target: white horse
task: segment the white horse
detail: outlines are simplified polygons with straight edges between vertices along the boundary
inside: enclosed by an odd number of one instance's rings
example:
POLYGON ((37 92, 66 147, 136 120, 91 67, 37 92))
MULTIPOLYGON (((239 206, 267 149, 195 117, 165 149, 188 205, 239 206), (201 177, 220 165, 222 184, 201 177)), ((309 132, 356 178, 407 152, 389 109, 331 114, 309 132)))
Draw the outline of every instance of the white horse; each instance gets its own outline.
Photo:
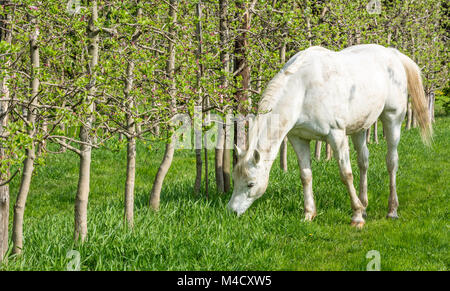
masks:
POLYGON ((330 143, 340 168, 340 176, 350 195, 353 214, 351 225, 360 228, 364 225, 365 210, 368 205, 367 190, 368 149, 366 143, 366 130, 380 118, 382 122, 387 143, 386 165, 390 178, 390 190, 388 218, 397 218, 398 200, 396 190, 396 173, 398 166, 397 148, 400 138, 401 125, 407 108, 407 95, 409 91, 414 112, 421 130, 423 141, 429 144, 432 132, 419 68, 411 59, 395 49, 374 45, 357 45, 335 52, 319 47, 312 47, 298 53, 292 57, 268 85, 259 104, 259 111, 249 131, 248 149, 245 151, 235 147, 238 157, 238 162, 233 171, 234 191, 227 207, 240 215, 246 211, 254 201, 263 195, 267 187, 270 170, 281 143, 286 134, 297 155, 303 188, 305 220, 311 220, 317 215, 312 188, 312 175, 310 157, 310 140, 321 140, 330 143), (357 153, 360 176, 359 198, 353 184, 353 178, 349 155, 349 147, 347 135, 351 136, 357 153), (269 124, 271 119, 278 119, 278 127, 269 124))

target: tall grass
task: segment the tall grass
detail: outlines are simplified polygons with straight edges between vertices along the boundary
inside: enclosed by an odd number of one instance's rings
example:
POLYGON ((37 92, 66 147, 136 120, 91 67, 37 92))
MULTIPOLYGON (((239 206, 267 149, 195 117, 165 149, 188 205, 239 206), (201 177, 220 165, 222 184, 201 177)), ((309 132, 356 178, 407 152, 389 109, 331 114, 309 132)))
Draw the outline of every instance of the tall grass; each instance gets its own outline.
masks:
MULTIPOLYGON (((367 251, 374 250, 381 252, 381 270, 447 270, 449 263, 449 221, 448 208, 450 172, 450 117, 441 117, 435 123, 435 136, 432 148, 426 148, 421 142, 418 130, 403 131, 399 148, 400 164, 397 179, 400 219, 394 221, 386 219, 389 184, 385 163, 386 145, 380 134, 380 144, 369 144, 370 162, 368 177, 369 197, 368 217, 365 228, 360 231, 350 227, 351 210, 349 196, 340 180, 336 162, 313 161, 313 186, 318 212, 316 219, 312 223, 303 222, 303 197, 295 153, 289 148, 288 173, 283 173, 275 162, 266 194, 239 218, 224 209, 230 195, 218 195, 213 187, 209 201, 202 195, 193 194, 195 155, 185 150, 178 151, 163 188, 161 210, 156 213, 147 208, 149 192, 162 155, 162 147, 152 151, 139 144, 138 151, 136 186, 135 226, 132 231, 124 226, 123 212, 126 151, 113 152, 105 150, 96 150, 93 155, 91 187, 89 210, 89 239, 83 246, 74 246, 72 241, 74 201, 77 185, 78 157, 71 153, 48 157, 45 165, 37 168, 25 214, 24 252, 21 257, 10 256, 8 263, 0 266, 0 270, 65 270, 70 259, 66 257, 69 250, 78 250, 81 256, 81 270, 365 270, 369 261, 366 257, 367 251)), ((351 154, 356 186, 358 177, 356 154, 352 148, 351 154)), ((12 185, 12 202, 18 190, 17 178, 12 185)), ((209 179, 214 182, 214 174, 212 170, 209 179)))

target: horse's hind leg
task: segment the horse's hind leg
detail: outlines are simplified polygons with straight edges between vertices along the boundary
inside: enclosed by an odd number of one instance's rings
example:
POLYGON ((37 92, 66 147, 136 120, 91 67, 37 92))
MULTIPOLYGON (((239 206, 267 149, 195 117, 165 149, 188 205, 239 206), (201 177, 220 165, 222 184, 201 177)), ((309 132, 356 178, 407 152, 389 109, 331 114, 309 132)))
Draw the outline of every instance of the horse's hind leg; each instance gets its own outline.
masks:
POLYGON ((310 142, 293 136, 288 136, 290 142, 296 152, 300 169, 301 179, 303 187, 304 197, 304 205, 305 221, 311 221, 316 215, 316 208, 313 195, 312 186, 312 175, 310 159, 310 142))
POLYGON ((327 138, 327 140, 332 147, 334 151, 334 155, 339 164, 340 170, 340 175, 343 182, 346 186, 350 196, 351 202, 351 206, 353 210, 353 216, 351 221, 351 225, 361 229, 365 223, 363 216, 364 207, 357 195, 355 188, 353 184, 353 176, 350 162, 349 153, 348 139, 346 135, 344 130, 332 130, 330 134, 327 138))
POLYGON ((398 218, 397 209, 399 204, 396 189, 396 174, 398 167, 398 154, 397 149, 400 139, 401 126, 402 116, 390 116, 389 114, 385 114, 382 116, 383 126, 384 130, 387 144, 387 148, 386 163, 390 179, 390 193, 388 207, 388 211, 387 218, 398 218))
POLYGON ((358 165, 360 173, 360 181, 359 194, 359 198, 363 206, 364 206, 363 217, 366 217, 366 209, 368 205, 367 186, 367 172, 369 164, 369 153, 366 142, 366 131, 362 131, 353 135, 352 134, 352 139, 358 158, 358 165))

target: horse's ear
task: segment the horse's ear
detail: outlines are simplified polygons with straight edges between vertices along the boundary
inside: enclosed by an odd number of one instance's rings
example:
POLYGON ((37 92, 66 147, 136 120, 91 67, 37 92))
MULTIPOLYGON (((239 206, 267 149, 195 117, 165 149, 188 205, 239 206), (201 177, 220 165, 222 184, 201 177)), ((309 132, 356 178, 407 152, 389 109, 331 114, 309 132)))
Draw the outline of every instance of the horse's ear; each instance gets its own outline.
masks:
POLYGON ((256 149, 255 149, 253 157, 255 164, 258 164, 259 163, 261 159, 259 151, 256 149))
POLYGON ((244 154, 244 153, 235 143, 234 148, 234 149, 236 153, 238 159, 240 159, 244 154))

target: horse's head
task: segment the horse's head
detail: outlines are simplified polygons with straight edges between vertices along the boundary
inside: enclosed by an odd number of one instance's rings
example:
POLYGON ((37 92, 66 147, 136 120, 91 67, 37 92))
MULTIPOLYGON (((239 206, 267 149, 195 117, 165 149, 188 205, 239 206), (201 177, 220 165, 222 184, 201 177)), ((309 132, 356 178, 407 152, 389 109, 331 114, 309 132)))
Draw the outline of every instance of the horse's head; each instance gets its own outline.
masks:
POLYGON ((240 215, 246 211, 256 199, 260 198, 264 193, 267 187, 269 176, 269 170, 268 172, 264 161, 261 157, 261 153, 256 149, 247 153, 242 151, 235 145, 236 154, 237 152, 238 161, 233 170, 233 180, 234 188, 232 196, 227 206, 231 210, 240 215))

